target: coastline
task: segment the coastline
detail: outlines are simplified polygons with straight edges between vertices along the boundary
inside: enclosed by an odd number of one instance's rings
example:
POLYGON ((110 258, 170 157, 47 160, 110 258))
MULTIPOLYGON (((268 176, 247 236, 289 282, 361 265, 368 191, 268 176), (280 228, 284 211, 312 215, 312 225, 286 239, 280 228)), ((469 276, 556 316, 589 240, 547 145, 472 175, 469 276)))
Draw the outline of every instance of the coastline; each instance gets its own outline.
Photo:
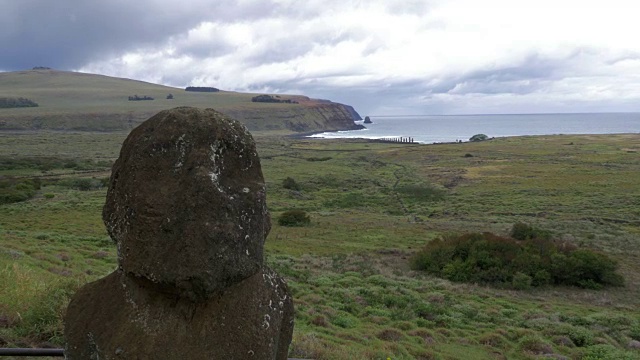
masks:
POLYGON ((303 132, 286 135, 286 137, 297 139, 308 138, 313 138, 310 136, 325 133, 329 133, 345 131, 351 131, 367 129, 364 125, 358 124, 353 124, 355 125, 351 128, 336 130, 320 130, 308 132, 303 132))
POLYGON ((354 138, 360 138, 372 140, 394 140, 402 138, 405 142, 407 138, 419 143, 428 144, 467 142, 474 136, 480 134, 485 134, 489 137, 501 138, 508 137, 549 135, 569 135, 626 134, 640 134, 640 114, 636 113, 594 113, 585 114, 505 115, 498 116, 486 115, 464 116, 394 117, 373 119, 373 124, 367 125, 365 131, 352 131, 348 130, 317 132, 302 135, 302 137, 311 136, 317 138, 339 139, 354 138))
MULTIPOLYGON (((408 145, 444 145, 465 144, 484 143, 502 139, 553 137, 592 137, 615 136, 640 136, 640 133, 634 132, 622 132, 620 133, 615 133, 597 134, 589 133, 567 134, 546 134, 524 135, 518 135, 500 136, 492 137, 486 140, 480 141, 470 141, 466 140, 462 141, 424 142, 402 142, 390 141, 377 138, 355 137, 333 137, 329 138, 319 137, 310 137, 309 135, 299 134, 294 134, 286 135, 286 137, 298 140, 304 139, 311 140, 335 140, 347 142, 383 143, 389 144, 408 145)), ((324 132, 323 131, 311 133, 311 135, 324 132)))

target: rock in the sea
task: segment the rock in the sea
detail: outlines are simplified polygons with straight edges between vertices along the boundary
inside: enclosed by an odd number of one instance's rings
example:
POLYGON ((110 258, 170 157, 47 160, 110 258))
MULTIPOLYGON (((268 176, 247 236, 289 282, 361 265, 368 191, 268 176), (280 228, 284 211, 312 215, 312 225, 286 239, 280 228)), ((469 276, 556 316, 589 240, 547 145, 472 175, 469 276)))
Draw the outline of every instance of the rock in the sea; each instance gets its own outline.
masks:
POLYGON ((124 143, 119 158, 114 165, 103 216, 108 231, 118 248, 118 269, 110 275, 80 289, 69 305, 65 319, 66 359, 286 359, 293 329, 293 304, 284 280, 263 264, 263 243, 271 227, 266 205, 265 186, 254 141, 244 126, 216 111, 182 107, 160 112, 133 130, 124 143))

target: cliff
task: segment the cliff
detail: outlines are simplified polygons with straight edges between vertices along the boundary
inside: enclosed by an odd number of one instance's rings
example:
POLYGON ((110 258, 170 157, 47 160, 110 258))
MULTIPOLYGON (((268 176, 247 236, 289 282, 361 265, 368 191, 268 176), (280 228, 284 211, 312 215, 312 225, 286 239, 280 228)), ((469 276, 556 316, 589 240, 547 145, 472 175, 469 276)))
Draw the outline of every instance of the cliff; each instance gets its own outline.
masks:
POLYGON ((350 106, 338 103, 328 102, 317 102, 312 99, 302 100, 298 97, 299 104, 246 109, 220 109, 226 114, 241 121, 252 131, 287 130, 295 132, 306 132, 352 130, 364 128, 353 121, 360 120, 360 115, 350 106))

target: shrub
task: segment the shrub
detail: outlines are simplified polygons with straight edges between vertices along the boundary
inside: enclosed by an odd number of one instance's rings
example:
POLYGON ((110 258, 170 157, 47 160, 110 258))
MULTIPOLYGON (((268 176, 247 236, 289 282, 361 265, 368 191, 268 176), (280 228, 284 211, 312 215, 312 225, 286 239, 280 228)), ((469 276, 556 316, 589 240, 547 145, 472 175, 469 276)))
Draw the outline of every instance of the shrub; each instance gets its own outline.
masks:
POLYGON ((51 157, 39 157, 35 158, 27 157, 18 158, 12 157, 4 157, 0 156, 0 170, 29 169, 35 169, 43 171, 46 171, 54 169, 66 169, 85 170, 104 169, 112 166, 112 162, 107 160, 99 160, 95 161, 90 159, 75 159, 51 157))
POLYGON ((518 346, 520 350, 526 353, 539 354, 544 354, 553 353, 553 348, 546 342, 536 335, 528 335, 519 340, 518 346))
POLYGON ((519 272, 517 272, 513 277, 512 281, 512 285, 514 289, 519 290, 526 290, 530 288, 533 282, 533 281, 532 277, 526 274, 519 272))
POLYGON ((548 231, 539 229, 524 223, 517 223, 512 226, 510 233, 511 237, 518 240, 543 239, 550 239, 552 234, 548 231))
POLYGON ((431 186, 419 184, 409 184, 407 185, 398 186, 395 190, 399 193, 407 196, 413 200, 426 202, 439 201, 444 199, 445 192, 442 190, 431 186))
POLYGON ((484 134, 475 134, 477 135, 473 135, 469 140, 469 141, 474 142, 484 141, 489 139, 490 138, 486 135, 484 134))
POLYGON ((638 359, 633 353, 619 349, 618 349, 611 345, 607 344, 601 344, 597 345, 589 346, 586 350, 581 358, 583 360, 627 360, 638 359))
POLYGON ((33 107, 38 107, 37 103, 29 99, 20 97, 18 98, 0 97, 0 108, 10 108, 33 107))
POLYGON ((359 192, 349 192, 345 194, 337 196, 323 203, 326 207, 342 208, 351 208, 362 207, 367 204, 369 199, 363 194, 359 192))
POLYGON ((531 231, 525 229, 525 240, 521 241, 488 233, 475 233, 444 237, 430 242, 411 259, 412 267, 454 281, 493 284, 523 290, 533 286, 543 286, 548 284, 571 285, 585 288, 598 289, 606 285, 621 286, 625 283, 623 277, 616 273, 617 263, 603 254, 587 249, 579 249, 565 246, 546 238, 548 233, 535 230, 531 231))
POLYGON ((392 328, 388 328, 381 331, 377 336, 380 339, 386 341, 399 341, 403 336, 402 332, 392 328))
POLYGON ((0 180, 0 204, 7 204, 25 201, 31 198, 35 195, 36 191, 40 189, 41 185, 40 180, 36 178, 32 179, 14 179, 10 178, 5 180, 0 180))
POLYGON ((282 184, 283 188, 293 190, 300 190, 300 186, 299 185, 293 178, 289 177, 288 177, 284 179, 282 184))
POLYGON ((308 161, 315 162, 319 162, 331 160, 333 158, 329 156, 324 156, 326 157, 310 157, 305 159, 308 161))
POLYGON ((353 328, 357 326, 358 324, 358 320, 353 317, 346 315, 341 315, 343 316, 338 316, 332 320, 333 324, 339 327, 346 328, 353 328))
POLYGON ((278 220, 278 224, 282 226, 304 226, 310 224, 310 216, 303 210, 296 209, 292 210, 286 211, 279 216, 278 220))
POLYGON ((203 87, 189 86, 185 88, 185 91, 198 92, 219 92, 220 90, 216 88, 212 87, 203 87))
POLYGON ((629 332, 629 337, 630 337, 635 340, 640 341, 640 321, 639 323, 631 327, 630 331, 629 332))
POLYGON ((60 185, 73 189, 83 191, 88 191, 98 189, 104 186, 105 181, 101 179, 87 178, 77 178, 73 179, 64 179, 59 181, 60 185))

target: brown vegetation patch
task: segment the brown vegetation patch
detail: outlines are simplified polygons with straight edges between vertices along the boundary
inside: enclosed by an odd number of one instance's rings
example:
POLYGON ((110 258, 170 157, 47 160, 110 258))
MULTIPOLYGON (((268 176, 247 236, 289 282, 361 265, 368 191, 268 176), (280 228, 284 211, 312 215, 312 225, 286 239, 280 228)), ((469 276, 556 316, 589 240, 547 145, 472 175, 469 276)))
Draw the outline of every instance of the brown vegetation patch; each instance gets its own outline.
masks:
POLYGON ((71 270, 67 269, 51 267, 47 269, 50 272, 59 275, 67 277, 72 275, 73 274, 71 270))
POLYGON ((311 320, 311 324, 316 325, 314 326, 326 327, 329 325, 326 319, 323 315, 318 315, 311 320))
POLYGON ((505 345, 506 341, 503 336, 500 335, 496 333, 487 333, 478 337, 477 339, 480 344, 487 346, 501 348, 505 345))
POLYGON ((382 331, 376 336, 380 339, 386 341, 396 341, 400 340, 403 336, 402 332, 399 331, 395 329, 386 329, 382 331))
POLYGON ((104 251, 98 251, 92 255, 92 257, 98 259, 102 259, 108 256, 109 254, 108 252, 104 251))
POLYGON ((427 344, 433 344, 437 341, 434 338, 433 334, 429 331, 425 329, 417 329, 410 332, 409 331, 409 335, 419 337, 423 339, 426 345, 427 344))

